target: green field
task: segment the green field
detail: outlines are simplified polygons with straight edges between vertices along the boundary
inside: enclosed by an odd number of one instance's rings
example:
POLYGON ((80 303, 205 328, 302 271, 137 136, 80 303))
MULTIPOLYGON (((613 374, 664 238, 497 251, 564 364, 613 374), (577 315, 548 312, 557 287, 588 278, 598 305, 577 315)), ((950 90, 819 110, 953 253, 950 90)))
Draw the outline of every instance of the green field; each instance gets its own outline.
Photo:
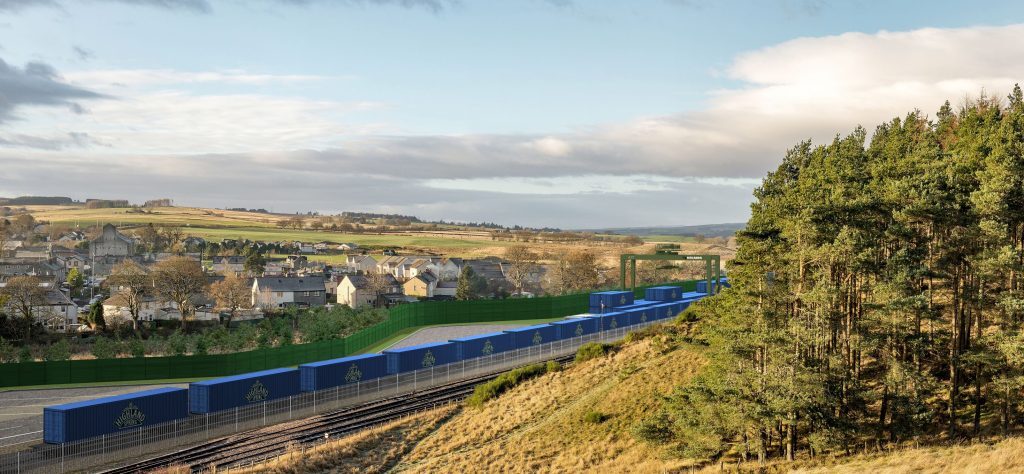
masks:
MULTIPOLYGON (((109 223, 119 226, 149 224, 180 227, 184 234, 217 241, 224 239, 247 239, 257 241, 349 242, 371 247, 395 247, 432 248, 456 251, 495 246, 508 246, 509 242, 492 241, 486 238, 469 238, 384 234, 359 234, 324 231, 286 229, 277 227, 276 222, 292 216, 182 207, 156 208, 140 210, 123 208, 101 209, 87 209, 78 207, 44 206, 32 206, 29 211, 37 220, 46 221, 52 224, 74 227, 85 227, 109 223)), ((332 257, 325 257, 318 260, 331 261, 332 257)))

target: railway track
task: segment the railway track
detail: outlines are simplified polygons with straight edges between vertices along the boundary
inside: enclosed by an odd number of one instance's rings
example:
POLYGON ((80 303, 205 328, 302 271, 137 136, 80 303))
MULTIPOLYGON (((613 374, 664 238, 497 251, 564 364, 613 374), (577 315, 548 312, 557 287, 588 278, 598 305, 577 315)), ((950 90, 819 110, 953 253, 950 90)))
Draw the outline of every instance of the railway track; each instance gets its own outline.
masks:
MULTIPOLYGON (((233 466, 248 461, 262 459, 286 452, 292 448, 324 438, 354 433, 414 413, 466 398, 477 384, 493 379, 505 371, 500 371, 398 397, 379 400, 317 416, 222 437, 179 451, 154 457, 102 472, 109 474, 143 473, 170 466, 188 466, 191 472, 199 472, 233 466)), ((572 360, 572 355, 553 359, 565 363, 572 360)))

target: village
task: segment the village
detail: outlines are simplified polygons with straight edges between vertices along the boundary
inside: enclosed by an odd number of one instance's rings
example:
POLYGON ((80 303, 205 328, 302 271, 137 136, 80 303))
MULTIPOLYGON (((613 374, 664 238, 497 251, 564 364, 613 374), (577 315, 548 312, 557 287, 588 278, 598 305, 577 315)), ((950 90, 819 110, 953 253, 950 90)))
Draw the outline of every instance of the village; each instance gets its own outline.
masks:
MULTIPOLYGON (((215 244, 220 249, 244 248, 242 255, 206 255, 203 250, 213 246, 197 237, 180 237, 178 252, 147 252, 140 238, 120 231, 112 224, 105 224, 97 237, 89 239, 84 232, 75 230, 46 241, 44 226, 18 230, 17 224, 5 240, 0 265, 0 294, 5 294, 8 307, 25 309, 19 316, 30 317, 50 331, 70 332, 90 329, 87 314, 90 306, 101 305, 106 325, 116 325, 118 321, 144 323, 184 319, 179 304, 158 288, 138 290, 136 295, 126 298, 126 272, 135 268, 143 274, 169 261, 190 261, 206 280, 192 296, 185 316, 196 321, 223 321, 226 312, 234 312, 234 321, 256 319, 285 308, 311 308, 340 305, 355 309, 366 307, 385 307, 431 300, 456 300, 460 275, 469 282, 472 295, 465 298, 531 297, 540 291, 545 268, 533 260, 512 262, 499 257, 472 259, 426 255, 400 255, 389 249, 373 254, 353 243, 330 244, 325 242, 240 242, 232 238, 215 244), (247 288, 244 298, 236 297, 227 307, 218 304, 216 296, 205 290, 226 280, 247 288), (329 264, 316 259, 327 252, 346 254, 344 264, 329 264), (17 291, 14 287, 26 281, 38 286, 38 291, 17 291), (289 253, 283 257, 263 256, 271 251, 289 253)), ((160 279, 150 278, 148 285, 157 285, 160 279)))

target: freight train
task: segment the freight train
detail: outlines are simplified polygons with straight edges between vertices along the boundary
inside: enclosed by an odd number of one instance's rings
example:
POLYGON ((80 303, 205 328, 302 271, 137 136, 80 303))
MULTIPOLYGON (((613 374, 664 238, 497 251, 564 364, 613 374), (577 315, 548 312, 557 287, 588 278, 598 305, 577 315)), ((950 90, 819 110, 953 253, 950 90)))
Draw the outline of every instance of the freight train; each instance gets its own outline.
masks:
MULTIPOLYGON (((609 291, 592 293, 590 297, 590 313, 546 324, 533 325, 504 331, 384 351, 379 354, 367 354, 303 364, 295 368, 272 369, 191 383, 188 389, 164 388, 95 399, 44 408, 44 442, 54 444, 68 443, 196 416, 220 412, 291 396, 304 392, 311 392, 485 356, 668 318, 680 313, 692 303, 706 296, 705 292, 684 292, 678 286, 665 286, 645 289, 645 299, 635 300, 633 291, 609 291)), ((722 278, 722 286, 728 286, 728 279, 722 278)))

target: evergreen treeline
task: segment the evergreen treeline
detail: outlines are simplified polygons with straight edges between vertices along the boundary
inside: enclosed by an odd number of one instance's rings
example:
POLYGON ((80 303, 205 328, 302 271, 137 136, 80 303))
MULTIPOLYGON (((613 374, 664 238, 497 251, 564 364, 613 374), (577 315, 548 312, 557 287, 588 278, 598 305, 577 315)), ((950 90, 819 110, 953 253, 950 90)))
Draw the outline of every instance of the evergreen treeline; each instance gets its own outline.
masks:
POLYGON ((1024 382, 1024 300, 1020 275, 1024 260, 1024 96, 1016 86, 1006 102, 983 97, 955 112, 946 101, 933 120, 917 111, 878 126, 869 143, 863 127, 820 147, 804 141, 792 149, 756 191, 749 225, 738 235, 739 251, 728 270, 735 287, 702 305, 699 340, 707 345, 708 364, 693 382, 672 394, 665 410, 637 428, 641 437, 666 443, 686 455, 709 459, 728 453, 761 457, 847 452, 911 440, 962 439, 1010 432, 1021 426, 1024 382))

